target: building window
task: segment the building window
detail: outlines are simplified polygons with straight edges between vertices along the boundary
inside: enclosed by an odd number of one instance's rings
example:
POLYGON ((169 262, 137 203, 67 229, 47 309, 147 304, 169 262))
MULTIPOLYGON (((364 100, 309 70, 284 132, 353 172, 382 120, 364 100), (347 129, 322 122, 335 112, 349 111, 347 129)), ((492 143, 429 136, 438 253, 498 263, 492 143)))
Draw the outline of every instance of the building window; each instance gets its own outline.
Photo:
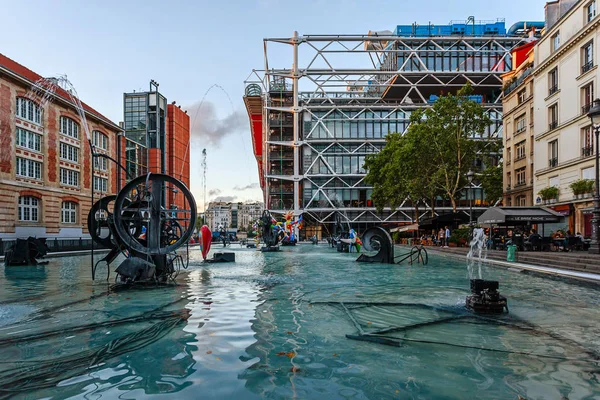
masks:
POLYGON ((595 1, 596 0, 592 1, 586 6, 586 12, 587 22, 589 23, 596 15, 596 6, 595 1))
POLYGON ((593 40, 584 45, 581 49, 581 72, 582 74, 592 69, 594 65, 593 58, 593 40))
POLYGON ((549 143, 549 148, 548 152, 549 156, 549 167, 556 167, 558 164, 558 139, 557 139, 550 142, 549 143))
POLYGON ((41 135, 35 133, 21 128, 17 128, 16 131, 17 134, 16 139, 16 145, 20 147, 39 152, 41 151, 41 135))
POLYGON ((581 102, 582 106, 581 109, 582 115, 586 115, 589 111, 594 99, 594 91, 593 82, 592 82, 587 85, 581 88, 581 102))
POLYGON ((515 161, 523 159, 526 157, 526 141, 524 140, 515 145, 515 149, 516 155, 515 161))
POLYGON ((553 68, 548 74, 548 79, 549 95, 551 95, 557 92, 558 90, 558 67, 553 68))
POLYGON ((516 134, 518 134, 524 132, 526 129, 526 115, 524 114, 516 118, 515 124, 515 128, 516 134))
POLYGON ((94 190, 100 192, 107 192, 108 184, 108 180, 104 178, 98 177, 94 177, 94 190))
POLYGON ((39 199, 35 197, 29 196, 20 196, 18 202, 18 221, 35 222, 39 222, 39 199))
POLYGON ((36 179, 41 179, 41 175, 42 163, 32 160, 18 157, 16 159, 16 175, 19 176, 31 178, 36 179))
POLYGON ((79 173, 80 172, 69 169, 64 168, 60 168, 60 183, 64 185, 76 187, 80 186, 79 185, 79 173))
POLYGON ((559 187, 560 182, 559 177, 560 176, 549 177, 549 186, 552 187, 559 187))
POLYGON ((581 129, 582 157, 586 157, 590 156, 594 154, 594 135, 592 127, 589 126, 581 129))
POLYGON ((508 172, 507 175, 507 190, 510 190, 511 189, 512 179, 511 172, 508 172))
POLYGON ((524 186, 526 183, 526 168, 524 167, 515 171, 516 176, 517 178, 517 182, 515 186, 516 187, 524 186))
POLYGON ((526 98, 526 89, 524 89, 519 92, 518 93, 518 104, 520 104, 524 102, 526 98))
POLYGON ((99 131, 93 131, 93 144, 96 148, 104 150, 108 150, 108 137, 101 132, 99 131))
POLYGON ((560 33, 559 31, 551 37, 552 52, 556 51, 560 46, 560 33))
POLYGON ((506 165, 510 165, 510 164, 512 160, 512 150, 509 146, 506 150, 507 159, 506 160, 506 165))
POLYGON ((60 158, 74 163, 78 163, 79 148, 62 142, 60 142, 60 158))
POLYGON ((77 223, 76 219, 77 215, 77 203, 71 201, 67 201, 62 203, 61 214, 61 222, 67 224, 73 224, 77 223))
POLYGON ((101 171, 107 171, 108 169, 108 161, 106 158, 97 156, 95 157, 94 158, 94 169, 101 171))
POLYGON ((524 195, 519 195, 521 196, 517 196, 515 200, 516 204, 516 206, 525 206, 527 205, 526 202, 527 197, 524 195))
POLYGON ((66 117, 60 117, 60 133, 67 136, 77 139, 79 139, 79 126, 77 122, 70 118, 66 117))
POLYGON ((548 112, 549 130, 551 130, 555 129, 558 125, 558 103, 554 104, 548 108, 548 112))
POLYGON ((595 178, 595 172, 594 167, 590 167, 582 170, 582 179, 587 179, 594 180, 595 178))
POLYGON ((17 97, 16 102, 16 116, 39 125, 41 125, 41 109, 36 103, 29 99, 21 97, 17 97))

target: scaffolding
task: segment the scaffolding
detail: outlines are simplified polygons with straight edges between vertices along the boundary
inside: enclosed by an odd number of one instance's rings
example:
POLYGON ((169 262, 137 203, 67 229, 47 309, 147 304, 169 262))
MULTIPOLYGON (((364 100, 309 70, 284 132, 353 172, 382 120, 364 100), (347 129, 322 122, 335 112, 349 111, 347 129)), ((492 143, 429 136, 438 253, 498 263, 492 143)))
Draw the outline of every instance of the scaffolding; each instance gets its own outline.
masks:
MULTIPOLYGON (((245 85, 254 87, 261 86, 260 94, 244 97, 249 114, 263 112, 262 135, 263 143, 261 181, 267 210, 279 214, 292 209, 296 215, 304 214, 304 220, 320 224, 330 224, 339 213, 345 220, 360 227, 386 223, 415 223, 412 204, 407 200, 399 207, 378 212, 370 200, 371 188, 364 181, 366 171, 361 168, 365 156, 380 151, 385 144, 385 136, 391 132, 405 132, 408 127, 411 111, 430 106, 438 96, 456 92, 467 83, 473 87, 473 100, 481 103, 492 122, 484 134, 484 140, 502 140, 502 74, 512 69, 512 49, 526 43, 527 37, 506 35, 503 20, 494 24, 498 29, 479 34, 480 28, 473 29, 473 34, 403 36, 389 32, 371 32, 367 35, 311 35, 264 39, 264 70, 254 70, 245 85), (289 52, 290 46, 293 52, 289 68, 272 68, 268 60, 274 55, 281 60, 281 51, 289 52), (262 110, 252 109, 247 104, 257 96, 261 97, 262 110)), ((472 187, 476 206, 485 205, 480 184, 474 180, 472 187)), ((435 212, 441 214, 453 211, 450 204, 440 199, 435 206, 435 212)), ((466 196, 459 201, 459 212, 469 214, 469 201, 466 196)), ((431 204, 426 204, 419 218, 431 212, 431 204)))

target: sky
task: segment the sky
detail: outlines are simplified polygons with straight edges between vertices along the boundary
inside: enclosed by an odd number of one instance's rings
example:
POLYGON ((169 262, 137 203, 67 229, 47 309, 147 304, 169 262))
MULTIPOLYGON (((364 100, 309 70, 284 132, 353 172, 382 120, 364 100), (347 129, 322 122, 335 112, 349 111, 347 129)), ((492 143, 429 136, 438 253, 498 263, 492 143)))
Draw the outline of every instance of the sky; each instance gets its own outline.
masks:
MULTIPOLYGON (((203 207, 201 152, 207 148, 206 202, 217 199, 231 201, 262 200, 256 163, 253 156, 249 122, 243 101, 244 83, 253 70, 264 68, 263 37, 291 37, 296 30, 300 34, 365 34, 369 31, 393 30, 396 25, 421 24, 446 24, 451 20, 465 20, 472 15, 478 20, 505 18, 507 27, 518 21, 543 21, 545 0, 430 0, 425 2, 402 0, 306 0, 299 2, 276 0, 177 0, 171 1, 139 0, 52 0, 0 0, 2 19, 0 26, 0 52, 45 77, 66 74, 82 100, 116 123, 123 120, 123 93, 148 89, 151 78, 158 82, 161 93, 188 111, 192 122, 191 161, 191 188, 201 211, 203 207)), ((269 67, 291 68, 292 53, 288 45, 269 54, 269 67)))

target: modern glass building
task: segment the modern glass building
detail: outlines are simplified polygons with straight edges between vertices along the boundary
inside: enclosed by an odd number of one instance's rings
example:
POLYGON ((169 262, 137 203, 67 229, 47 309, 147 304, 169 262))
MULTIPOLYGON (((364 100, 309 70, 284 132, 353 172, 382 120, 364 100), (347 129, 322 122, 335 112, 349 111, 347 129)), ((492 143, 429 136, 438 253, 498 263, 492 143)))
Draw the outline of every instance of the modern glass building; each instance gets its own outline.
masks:
POLYGON ((166 131, 167 99, 158 92, 158 84, 151 80, 149 92, 124 93, 124 112, 125 148, 126 169, 131 177, 136 177, 149 171, 162 173, 166 173, 166 131))
MULTIPOLYGON (((254 147, 267 209, 277 213, 293 210, 307 221, 307 235, 311 235, 340 216, 360 231, 370 225, 410 223, 416 221, 412 205, 408 201, 400 207, 377 212, 371 200, 372 188, 365 183, 364 160, 366 156, 380 151, 389 132, 406 132, 412 110, 432 105, 439 95, 454 93, 468 83, 474 88, 472 99, 482 104, 492 121, 482 140, 502 140, 502 74, 511 70, 512 62, 511 50, 529 40, 524 33, 533 25, 540 27, 543 23, 517 23, 507 31, 503 20, 488 22, 469 20, 442 25, 399 25, 394 31, 370 32, 366 35, 311 35, 264 39, 266 71, 254 71, 246 83, 245 102, 250 119, 254 147), (293 54, 288 65, 280 67, 269 63, 270 58, 282 59, 278 53, 289 54, 293 54)), ((480 184, 476 180, 459 202, 459 211, 468 216, 470 203, 481 212, 486 205, 480 184)), ((435 210, 437 215, 452 212, 450 200, 436 199, 435 210)), ((431 212, 431 203, 420 207, 420 218, 431 212)), ((473 169, 486 168, 479 160, 473 169)))

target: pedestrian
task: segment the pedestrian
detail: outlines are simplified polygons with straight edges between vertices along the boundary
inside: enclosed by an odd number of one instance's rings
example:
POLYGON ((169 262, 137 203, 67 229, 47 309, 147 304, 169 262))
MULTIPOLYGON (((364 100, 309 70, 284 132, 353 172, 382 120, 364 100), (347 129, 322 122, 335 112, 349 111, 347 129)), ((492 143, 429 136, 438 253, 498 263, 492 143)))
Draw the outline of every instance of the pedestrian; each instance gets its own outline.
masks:
POLYGON ((444 247, 448 248, 448 246, 450 235, 450 230, 447 225, 445 228, 445 245, 444 247))
POLYGON ((438 233, 438 238, 439 246, 442 247, 444 246, 444 231, 441 227, 438 233))

